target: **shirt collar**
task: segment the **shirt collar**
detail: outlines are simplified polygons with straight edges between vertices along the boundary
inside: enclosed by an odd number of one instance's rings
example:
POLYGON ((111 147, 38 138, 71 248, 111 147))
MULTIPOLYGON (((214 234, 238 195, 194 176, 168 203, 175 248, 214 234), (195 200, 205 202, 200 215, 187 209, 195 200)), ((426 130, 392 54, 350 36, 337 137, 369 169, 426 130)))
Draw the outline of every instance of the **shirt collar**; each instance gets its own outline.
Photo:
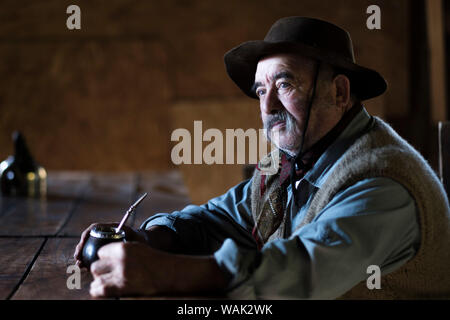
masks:
POLYGON ((372 118, 368 113, 364 107, 356 114, 354 118, 331 145, 325 150, 313 166, 303 178, 319 189, 326 180, 331 171, 332 167, 338 162, 338 160, 353 143, 357 138, 361 136, 369 124, 372 118))

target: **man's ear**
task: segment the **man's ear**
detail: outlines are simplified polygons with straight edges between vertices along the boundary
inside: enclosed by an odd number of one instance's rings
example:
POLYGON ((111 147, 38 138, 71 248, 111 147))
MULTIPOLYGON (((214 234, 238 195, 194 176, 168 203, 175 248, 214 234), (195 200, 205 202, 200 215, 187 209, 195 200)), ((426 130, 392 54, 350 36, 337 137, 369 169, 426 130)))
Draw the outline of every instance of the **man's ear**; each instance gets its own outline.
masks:
POLYGON ((342 74, 337 74, 339 75, 336 75, 333 81, 335 88, 336 97, 335 95, 336 106, 339 108, 343 108, 345 110, 346 110, 348 105, 349 105, 351 97, 350 90, 350 81, 348 77, 342 74))

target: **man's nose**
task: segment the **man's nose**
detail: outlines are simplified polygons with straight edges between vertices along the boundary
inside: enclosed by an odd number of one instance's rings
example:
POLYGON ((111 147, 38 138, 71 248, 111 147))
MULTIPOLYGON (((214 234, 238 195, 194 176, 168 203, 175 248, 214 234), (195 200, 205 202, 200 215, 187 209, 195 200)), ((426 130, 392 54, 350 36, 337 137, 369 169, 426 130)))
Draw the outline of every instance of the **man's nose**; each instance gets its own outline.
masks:
POLYGON ((276 91, 271 89, 267 91, 265 97, 264 95, 264 99, 261 100, 261 112, 265 113, 266 114, 274 114, 278 112, 283 107, 281 102, 276 91))

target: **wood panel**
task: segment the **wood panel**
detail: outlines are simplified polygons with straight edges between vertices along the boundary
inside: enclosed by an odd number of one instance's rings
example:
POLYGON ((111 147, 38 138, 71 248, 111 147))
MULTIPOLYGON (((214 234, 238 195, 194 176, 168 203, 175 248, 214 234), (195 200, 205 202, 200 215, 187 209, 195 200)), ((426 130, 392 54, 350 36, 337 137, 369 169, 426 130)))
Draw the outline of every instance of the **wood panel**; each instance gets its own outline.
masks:
POLYGON ((75 171, 48 171, 47 188, 47 198, 54 200, 73 200, 81 196, 88 185, 91 179, 91 174, 87 172, 75 171))
POLYGON ((435 125, 440 121, 447 119, 446 88, 445 46, 444 33, 444 17, 442 0, 428 0, 430 1, 425 1, 426 9, 429 56, 430 82, 429 80, 430 99, 431 119, 435 125))
POLYGON ((81 270, 81 289, 69 289, 66 282, 71 274, 66 272, 68 267, 74 264, 73 253, 82 231, 93 222, 104 222, 119 221, 132 202, 143 192, 149 192, 150 196, 139 209, 142 210, 139 222, 146 218, 147 212, 170 212, 184 207, 189 201, 186 188, 180 172, 168 171, 156 173, 150 172, 141 174, 131 173, 101 173, 91 174, 75 172, 50 172, 48 181, 49 185, 48 197, 40 199, 32 198, 2 198, 2 207, 7 208, 0 218, 0 223, 6 226, 0 233, 8 238, 0 238, 0 254, 2 258, 0 273, 0 297, 6 298, 13 294, 12 299, 90 299, 89 288, 92 277, 86 269, 81 270), (21 235, 29 237, 13 238, 8 237, 21 235), (39 238, 28 238, 32 236, 39 236, 39 238), (39 256, 35 257, 41 248, 39 256))
POLYGON ((158 172, 152 172, 142 173, 140 176, 138 189, 139 193, 147 192, 148 196, 141 204, 138 208, 130 224, 136 228, 138 228, 146 218, 157 213, 170 213, 176 210, 179 210, 191 203, 188 194, 188 192, 180 172, 173 170, 174 171, 158 172))
POLYGON ((113 203, 117 201, 117 203, 129 202, 133 200, 133 197, 137 187, 138 175, 132 172, 120 172, 112 173, 110 172, 106 173, 93 173, 89 190, 85 196, 85 200, 91 201, 113 203))
MULTIPOLYGON (((191 132, 191 142, 193 147, 195 139, 202 139, 202 137, 195 137, 194 132, 194 120, 202 119, 202 134, 207 130, 211 128, 215 128, 219 129, 223 136, 223 162, 225 163, 226 154, 229 153, 236 155, 236 144, 234 150, 227 150, 225 142, 226 129, 236 129, 240 128, 244 130, 253 129, 256 131, 262 127, 258 102, 252 99, 244 98, 243 99, 211 100, 203 102, 182 102, 178 103, 172 108, 171 113, 173 128, 185 128, 191 132)), ((234 163, 234 164, 205 164, 202 158, 202 164, 190 165, 192 164, 181 164, 177 166, 182 173, 190 193, 189 195, 193 204, 202 204, 212 198, 220 195, 224 193, 230 188, 243 180, 242 173, 242 169, 243 165, 234 163)), ((247 138, 246 145, 246 155, 245 162, 249 163, 249 144, 247 138)), ((210 143, 206 141, 202 143, 202 150, 210 143)), ((194 161, 192 146, 191 163, 194 161)))
POLYGON ((90 299, 89 291, 89 287, 92 277, 86 269, 82 269, 80 274, 81 278, 81 289, 68 289, 67 284, 67 278, 72 275, 67 272, 67 267, 74 264, 73 254, 75 247, 79 239, 53 238, 48 240, 32 268, 28 276, 18 290, 11 298, 15 300, 56 299, 66 300, 73 299, 90 299))
POLYGON ((79 207, 66 225, 59 234, 60 236, 73 237, 79 237, 83 231, 93 223, 104 223, 119 222, 128 208, 130 204, 128 201, 124 201, 121 205, 117 203, 95 203, 91 201, 84 203, 79 207))
POLYGON ((0 238, 0 254, 1 258, 0 271, 0 299, 5 299, 12 293, 14 289, 19 283, 26 270, 41 246, 44 240, 45 239, 14 238, 0 238))
POLYGON ((183 176, 179 170, 169 170, 171 171, 149 172, 143 172, 139 174, 138 180, 138 184, 139 192, 153 191, 157 191, 174 195, 178 195, 182 197, 188 197, 188 190, 183 180, 183 176))
POLYGON ((18 202, 19 201, 15 198, 0 196, 0 217, 1 217, 14 207, 18 202))
POLYGON ((84 41, 36 41, 0 42, 0 71, 3 81, 0 90, 2 114, 0 118, 0 159, 6 158, 12 151, 11 132, 19 129, 24 135, 34 157, 46 168, 57 170, 114 170, 118 171, 168 168, 168 144, 169 139, 167 110, 169 95, 168 77, 166 73, 166 54, 163 44, 137 39, 125 42, 110 40, 88 39, 84 41))
POLYGON ((132 203, 136 189, 137 179, 135 173, 117 173, 113 174, 97 173, 92 175, 91 182, 85 191, 83 200, 75 210, 71 216, 68 222, 59 233, 60 236, 79 237, 83 230, 93 223, 103 223, 120 221, 127 209, 132 203))
MULTIPOLYGON (((259 7, 252 1, 231 0, 218 4, 213 1, 139 1, 123 0, 97 1, 77 0, 82 12, 82 30, 72 31, 66 28, 66 8, 73 2, 66 0, 49 0, 44 2, 3 0, 0 15, 0 70, 3 80, 0 90, 2 110, 0 142, 0 156, 4 159, 10 152, 10 132, 17 128, 23 128, 36 157, 44 166, 55 169, 132 170, 170 167, 168 144, 170 132, 166 130, 170 120, 168 111, 173 101, 216 99, 220 101, 230 97, 245 97, 227 76, 223 64, 223 53, 244 41, 263 38, 272 23, 279 17, 300 14, 321 18, 338 24, 350 32, 353 38, 357 60, 363 65, 374 68, 386 77, 389 83, 389 90, 381 97, 367 102, 369 110, 378 115, 388 114, 402 116, 408 112, 408 63, 409 57, 408 0, 378 0, 382 13, 382 30, 370 30, 365 27, 367 16, 364 12, 372 0, 346 0, 345 5, 331 6, 328 0, 283 1, 283 5, 268 1, 259 7)), ((220 116, 227 116, 228 108, 214 110, 220 116)))
POLYGON ((168 171, 164 172, 151 172, 144 173, 138 176, 132 173, 100 174, 94 174, 91 185, 85 195, 85 198, 73 214, 67 224, 58 235, 63 236, 78 237, 91 223, 96 223, 119 222, 130 205, 144 192, 148 192, 149 196, 143 201, 127 224, 137 228, 149 216, 161 212, 170 212, 181 209, 190 203, 185 185, 180 173, 176 171, 168 171))
POLYGON ((52 171, 48 173, 47 182, 48 188, 46 197, 36 198, 6 197, 0 198, 1 202, 0 223, 5 227, 0 230, 0 236, 52 236, 57 234, 60 229, 66 222, 75 206, 78 199, 84 191, 90 179, 90 175, 86 173, 74 172, 58 172, 52 171))
POLYGON ((439 125, 439 165, 440 177, 450 199, 450 122, 440 122, 439 125))
POLYGON ((0 236, 49 236, 56 235, 61 227, 62 227, 70 215, 74 202, 72 201, 57 201, 42 199, 23 198, 19 203, 0 217, 0 224, 3 226, 0 230, 0 236))

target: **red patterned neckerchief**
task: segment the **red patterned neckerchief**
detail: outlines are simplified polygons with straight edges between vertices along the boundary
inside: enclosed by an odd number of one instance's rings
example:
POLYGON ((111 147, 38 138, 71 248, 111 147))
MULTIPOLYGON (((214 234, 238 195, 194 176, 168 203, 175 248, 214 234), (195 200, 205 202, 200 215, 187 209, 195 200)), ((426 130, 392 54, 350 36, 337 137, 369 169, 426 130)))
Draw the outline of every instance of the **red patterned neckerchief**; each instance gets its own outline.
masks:
MULTIPOLYGON (((278 182, 283 191, 287 193, 288 181, 291 185, 294 198, 296 202, 295 182, 303 178, 306 173, 312 168, 323 153, 337 138, 355 117, 364 107, 360 104, 355 104, 352 108, 347 111, 333 129, 332 129, 309 149, 304 152, 301 156, 293 157, 288 155, 282 151, 280 153, 280 160, 279 177, 278 182), (293 165, 295 165, 295 170, 293 170, 293 165)), ((260 238, 258 230, 258 223, 256 222, 252 231, 252 235, 256 242, 259 250, 264 245, 264 241, 260 238)), ((267 180, 265 175, 262 174, 260 188, 260 196, 262 197, 266 191, 266 184, 267 180)), ((273 227, 272 234, 278 228, 283 218, 282 216, 276 218, 276 223, 273 227)), ((256 169, 260 170, 257 165, 256 169)))

